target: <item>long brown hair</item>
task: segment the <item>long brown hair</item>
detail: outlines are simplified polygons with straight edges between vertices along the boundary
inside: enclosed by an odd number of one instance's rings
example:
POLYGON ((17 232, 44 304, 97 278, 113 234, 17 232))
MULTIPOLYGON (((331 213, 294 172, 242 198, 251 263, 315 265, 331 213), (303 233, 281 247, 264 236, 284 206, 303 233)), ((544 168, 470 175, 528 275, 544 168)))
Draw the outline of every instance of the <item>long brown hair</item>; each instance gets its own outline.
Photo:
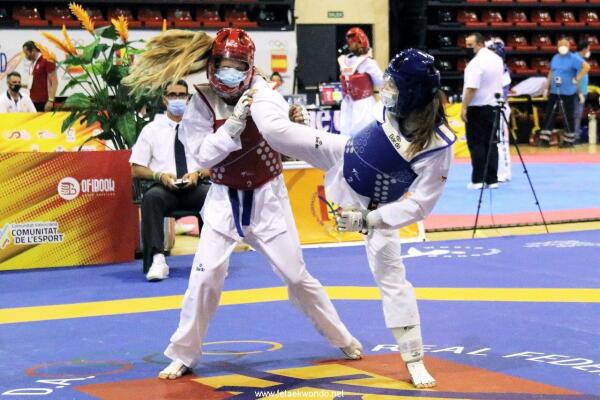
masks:
POLYGON ((133 88, 134 92, 145 90, 153 91, 161 88, 164 83, 170 81, 178 81, 188 74, 205 68, 206 62, 214 39, 205 32, 201 31, 194 32, 192 31, 172 29, 159 34, 148 41, 144 50, 136 59, 129 75, 124 79, 124 83, 133 88))
POLYGON ((411 143, 408 150, 408 155, 412 157, 424 149, 429 146, 435 136, 435 128, 440 124, 444 124, 448 126, 448 123, 444 108, 445 97, 444 92, 438 89, 432 100, 428 104, 421 108, 412 111, 402 122, 402 128, 404 133, 411 138, 411 143))

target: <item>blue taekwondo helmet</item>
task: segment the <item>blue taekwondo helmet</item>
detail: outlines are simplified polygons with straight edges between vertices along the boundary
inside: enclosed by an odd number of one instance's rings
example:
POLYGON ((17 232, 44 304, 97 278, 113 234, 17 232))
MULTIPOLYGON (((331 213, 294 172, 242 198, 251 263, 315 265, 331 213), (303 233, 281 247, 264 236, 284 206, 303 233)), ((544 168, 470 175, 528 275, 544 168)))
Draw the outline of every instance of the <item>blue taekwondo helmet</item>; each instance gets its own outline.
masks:
POLYGON ((385 72, 386 79, 392 79, 398 91, 395 107, 391 108, 387 107, 389 111, 402 117, 406 117, 411 111, 422 107, 429 103, 433 98, 440 86, 440 74, 434 65, 434 57, 422 51, 411 48, 402 51, 391 60, 385 72))
POLYGON ((488 49, 492 50, 493 51, 504 60, 505 59, 506 51, 504 42, 501 38, 495 37, 496 38, 492 38, 489 42, 486 42, 488 49))

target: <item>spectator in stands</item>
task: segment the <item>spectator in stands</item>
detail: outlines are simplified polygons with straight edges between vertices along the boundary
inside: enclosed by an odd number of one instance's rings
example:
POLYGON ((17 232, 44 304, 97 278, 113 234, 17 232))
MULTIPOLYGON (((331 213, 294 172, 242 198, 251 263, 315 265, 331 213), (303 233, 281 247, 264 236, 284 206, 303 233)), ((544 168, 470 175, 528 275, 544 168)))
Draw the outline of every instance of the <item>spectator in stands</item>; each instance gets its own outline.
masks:
POLYGON ((282 76, 278 73, 280 72, 273 72, 270 77, 269 79, 272 83, 273 85, 273 89, 274 89, 281 93, 281 91, 283 88, 283 81, 282 76))
MULTIPOLYGON (((586 100, 588 93, 588 88, 589 76, 586 72, 581 79, 578 92, 578 101, 575 102, 574 121, 574 131, 576 135, 576 142, 579 142, 581 138, 581 121, 583 116, 585 100, 586 100)), ((590 58, 591 53, 589 41, 583 40, 577 44, 577 52, 575 54, 579 56, 583 62, 590 58)))
POLYGON ((7 75, 7 82, 8 90, 0 97, 0 113, 29 112, 36 112, 35 107, 30 98, 26 94, 20 93, 21 85, 21 75, 17 72, 12 72, 7 75))
POLYGON ((466 136, 472 162, 472 172, 471 181, 466 187, 470 189, 480 189, 485 185, 491 188, 497 188, 498 150, 496 143, 492 141, 494 119, 494 107, 497 103, 496 95, 501 96, 503 89, 504 64, 502 58, 486 47, 484 37, 479 33, 473 33, 466 38, 466 48, 474 53, 474 58, 468 63, 464 72, 464 85, 461 117, 466 125, 466 136), (487 160, 487 172, 485 170, 487 160))
POLYGON ((31 62, 30 71, 31 78, 30 97, 34 104, 37 111, 49 111, 53 109, 58 85, 58 81, 55 64, 44 59, 35 45, 34 41, 27 41, 22 48, 26 58, 31 62))
POLYGON ((163 103, 167 110, 166 115, 157 115, 154 121, 145 126, 133 147, 130 159, 133 178, 155 181, 143 196, 141 208, 142 218, 142 241, 144 257, 144 269, 148 281, 161 281, 169 276, 169 268, 164 257, 164 238, 163 221, 166 213, 179 209, 196 209, 200 212, 210 185, 202 180, 208 177, 208 171, 199 169, 192 154, 185 154, 185 147, 179 139, 180 124, 189 99, 188 87, 184 79, 174 83, 170 82, 164 87, 163 103))
POLYGON ((578 100, 578 93, 581 93, 581 83, 583 78, 590 69, 589 64, 578 55, 569 51, 570 42, 566 39, 560 39, 557 44, 559 53, 554 55, 551 61, 544 97, 548 97, 545 112, 545 116, 540 133, 539 144, 545 147, 550 146, 551 133, 554 123, 554 119, 555 113, 559 108, 564 110, 565 126, 565 130, 560 142, 560 147, 572 147, 576 139, 574 115, 575 107, 578 100), (562 100, 562 107, 559 105, 562 100))

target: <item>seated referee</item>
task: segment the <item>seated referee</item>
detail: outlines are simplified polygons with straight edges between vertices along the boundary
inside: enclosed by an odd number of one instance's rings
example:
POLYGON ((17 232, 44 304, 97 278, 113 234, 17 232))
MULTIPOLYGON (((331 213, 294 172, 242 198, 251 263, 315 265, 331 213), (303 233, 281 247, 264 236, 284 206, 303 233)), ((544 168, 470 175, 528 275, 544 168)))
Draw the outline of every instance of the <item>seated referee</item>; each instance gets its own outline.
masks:
POLYGON ((164 257, 164 234, 163 223, 165 214, 180 209, 201 211, 210 184, 203 181, 209 175, 207 170, 200 170, 191 154, 186 154, 185 146, 179 139, 179 127, 189 99, 188 87, 184 79, 174 83, 170 82, 165 87, 162 100, 167 111, 165 115, 157 115, 155 119, 144 127, 132 149, 132 154, 129 160, 132 166, 132 177, 141 179, 154 181, 150 188, 144 193, 141 206, 142 222, 142 241, 144 260, 144 271, 148 281, 161 281, 169 276, 169 268, 164 257))

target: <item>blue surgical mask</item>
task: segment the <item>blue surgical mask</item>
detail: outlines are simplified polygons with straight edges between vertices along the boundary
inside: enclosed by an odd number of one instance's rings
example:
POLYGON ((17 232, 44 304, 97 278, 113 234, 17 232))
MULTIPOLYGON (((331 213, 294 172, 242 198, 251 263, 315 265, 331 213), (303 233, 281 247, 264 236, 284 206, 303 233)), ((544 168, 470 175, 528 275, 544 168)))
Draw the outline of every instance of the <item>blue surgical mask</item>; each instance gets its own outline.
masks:
POLYGON ((168 100, 167 106, 167 110, 172 114, 179 117, 183 115, 186 109, 187 105, 187 100, 183 99, 170 99, 172 100, 168 100))
POLYGON ((246 73, 242 71, 237 70, 236 68, 228 67, 224 67, 218 69, 215 75, 220 82, 229 87, 234 88, 238 86, 246 77, 246 73))

